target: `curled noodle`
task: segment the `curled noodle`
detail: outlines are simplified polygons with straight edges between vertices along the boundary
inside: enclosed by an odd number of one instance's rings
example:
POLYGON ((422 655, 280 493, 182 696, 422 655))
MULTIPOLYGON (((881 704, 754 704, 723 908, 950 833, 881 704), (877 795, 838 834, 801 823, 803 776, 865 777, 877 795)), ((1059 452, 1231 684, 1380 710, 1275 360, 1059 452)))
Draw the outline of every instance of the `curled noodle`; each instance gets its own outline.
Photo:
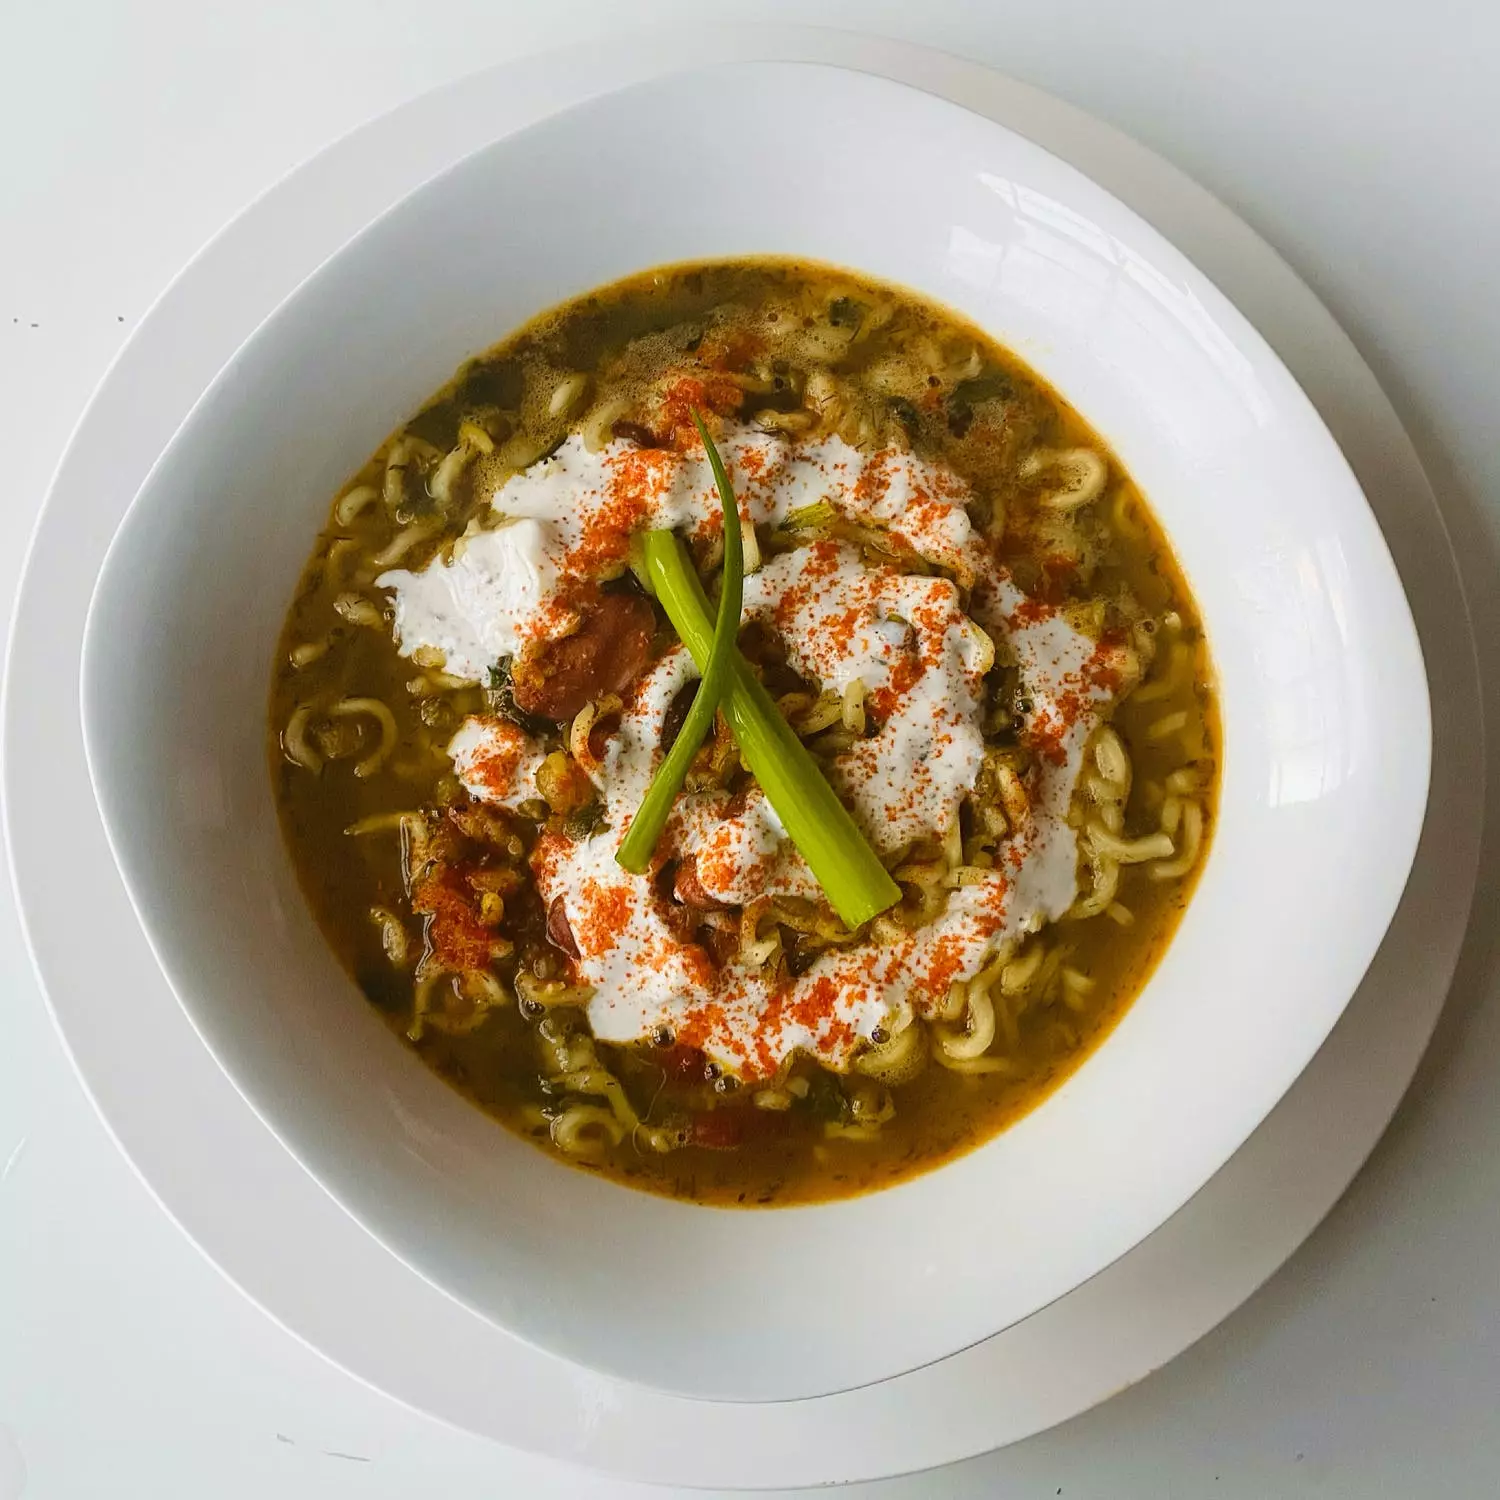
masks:
POLYGON ((397 968, 405 967, 409 960, 411 946, 407 932, 399 916, 388 908, 377 906, 371 908, 369 916, 380 931, 382 948, 391 964, 397 968))
POLYGON ((626 1135, 626 1128, 610 1110, 586 1103, 574 1103, 563 1109, 551 1122, 550 1135, 553 1144, 567 1155, 588 1156, 597 1154, 607 1146, 618 1146, 626 1135))
POLYGON ((565 417, 571 414, 580 403, 587 392, 591 378, 585 373, 572 373, 561 378, 554 387, 548 402, 548 415, 554 418, 565 417))
POLYGON ((413 1042, 420 1041, 428 1028, 450 1035, 463 1035, 476 1030, 488 1019, 491 1010, 508 1003, 509 998, 496 977, 483 971, 455 971, 433 966, 421 973, 415 986, 412 1019, 405 1034, 413 1042), (437 1007, 434 1000, 440 987, 447 988, 455 999, 465 1002, 467 1009, 450 1010, 447 1006, 437 1007))
POLYGON ((349 526, 372 504, 379 498, 379 493, 373 485, 363 484, 350 489, 336 503, 334 511, 335 520, 341 526, 349 526))
POLYGON ((586 451, 596 453, 607 447, 613 439, 613 428, 615 423, 627 417, 633 406, 633 400, 626 395, 597 403, 587 415, 579 429, 586 451))
POLYGON ((1062 470, 1065 482, 1041 497, 1039 503, 1044 509, 1064 513, 1076 511, 1096 500, 1102 492, 1108 475, 1108 467, 1104 459, 1092 449, 1075 448, 1064 450, 1040 449, 1033 452, 1021 463, 1019 471, 1023 478, 1030 478, 1050 469, 1062 470))
POLYGON ((856 1070, 888 1086, 899 1086, 912 1080, 922 1072, 928 1060, 929 1052, 928 1028, 919 1020, 908 1015, 905 1025, 887 1041, 866 1051, 855 1061, 856 1070))
POLYGON ((863 682, 857 678, 847 684, 843 691, 840 702, 841 718, 844 727, 851 735, 862 736, 866 730, 865 690, 863 682))
POLYGON ((325 655, 329 648, 329 640, 325 637, 321 640, 302 643, 292 648, 288 654, 288 659, 294 670, 302 670, 311 665, 325 655))
POLYGON ((1134 839, 1121 838, 1100 823, 1091 823, 1086 827, 1085 837, 1093 851, 1121 865, 1137 864, 1170 857, 1175 853, 1172 838, 1162 830, 1134 839))
POLYGON ((388 706, 378 699, 366 697, 345 698, 327 709, 329 718, 365 716, 375 719, 381 738, 375 750, 355 764, 354 775, 363 779, 378 772, 394 750, 398 739, 398 731, 394 716, 388 706))
POLYGON ((591 985, 570 985, 558 980, 542 981, 523 969, 517 973, 515 981, 518 996, 527 1003, 548 1010, 586 1006, 594 992, 591 985))
POLYGON ((383 631, 386 627, 385 617, 379 606, 369 599, 354 593, 346 593, 338 596, 333 603, 334 610, 348 623, 383 631))
POLYGON ((1180 848, 1175 858, 1151 865, 1148 873, 1155 880, 1177 879, 1187 874, 1197 862, 1201 846, 1204 823, 1203 809, 1197 801, 1188 800, 1180 803, 1181 839, 1180 848))
POLYGON ((298 705, 291 715, 282 734, 282 746, 289 759, 315 775, 320 773, 323 767, 323 758, 308 741, 307 732, 316 706, 306 702, 298 705))
POLYGON ((382 498, 387 508, 393 512, 402 505, 406 497, 406 486, 411 448, 407 439, 397 439, 388 452, 382 486, 382 498))
POLYGON ((600 765, 599 758, 594 755, 590 743, 591 732, 597 724, 620 712, 623 705, 619 695, 609 694, 598 700, 589 702, 573 719, 568 736, 568 748, 574 759, 583 767, 600 765))
POLYGON ((389 568, 402 559, 414 548, 438 534, 441 525, 434 521, 416 522, 397 533, 387 545, 370 559, 371 569, 378 570, 389 568))
POLYGON ((975 983, 968 987, 966 1023, 962 1031, 946 1026, 933 1027, 933 1039, 937 1050, 948 1059, 963 1061, 972 1060, 987 1052, 994 1043, 996 1032, 995 1009, 989 995, 987 986, 975 983))

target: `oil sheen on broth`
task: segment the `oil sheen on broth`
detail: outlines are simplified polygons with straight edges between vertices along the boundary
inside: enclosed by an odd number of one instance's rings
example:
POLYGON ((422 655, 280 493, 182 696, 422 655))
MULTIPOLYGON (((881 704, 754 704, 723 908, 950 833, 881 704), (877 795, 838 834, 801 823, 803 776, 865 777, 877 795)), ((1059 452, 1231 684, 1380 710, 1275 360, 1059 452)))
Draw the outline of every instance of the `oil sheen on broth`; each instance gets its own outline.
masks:
POLYGON ((972 325, 914 294, 818 264, 748 260, 676 266, 632 278, 549 312, 479 358, 381 447, 338 497, 299 584, 275 660, 270 718, 272 776, 289 851, 319 924, 366 996, 419 1057, 500 1121, 574 1164, 656 1192, 717 1204, 790 1204, 880 1188, 972 1148, 1038 1103, 1109 1031, 1163 953, 1208 850, 1220 754, 1210 666, 1195 606, 1150 509, 1099 437, 1038 375, 972 325), (854 933, 843 929, 748 772, 722 716, 695 761, 648 878, 625 874, 612 855, 695 689, 692 662, 631 570, 631 535, 648 526, 677 528, 713 598, 722 554, 722 523, 692 409, 708 418, 734 479, 748 550, 741 648, 902 889, 901 904, 854 933))

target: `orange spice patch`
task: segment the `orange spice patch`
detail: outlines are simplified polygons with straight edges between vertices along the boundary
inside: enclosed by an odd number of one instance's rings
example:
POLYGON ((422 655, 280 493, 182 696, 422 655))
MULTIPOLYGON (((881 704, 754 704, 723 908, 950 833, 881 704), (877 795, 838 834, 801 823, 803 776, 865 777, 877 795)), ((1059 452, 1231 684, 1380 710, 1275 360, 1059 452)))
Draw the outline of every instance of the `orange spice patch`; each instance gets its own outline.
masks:
POLYGON ((680 462, 676 455, 658 449, 630 448, 608 458, 607 493, 603 504, 591 513, 583 534, 564 560, 563 567, 568 573, 594 578, 628 559, 630 538, 648 522, 656 507, 670 487, 680 462))
POLYGON ((536 882, 545 890, 556 879, 559 865, 566 852, 572 847, 573 841, 564 834, 550 830, 544 830, 537 839, 529 860, 536 882))
POLYGON ((784 632, 789 630, 798 613, 812 601, 816 593, 815 584, 834 575, 839 565, 839 544, 826 539, 820 539, 807 548, 801 581, 786 589, 771 614, 776 627, 784 632))
POLYGON ((1034 592, 1042 599, 1053 604, 1063 603, 1076 582, 1078 570, 1077 560, 1068 554, 1049 554, 1041 560, 1042 578, 1034 592))
POLYGON ((460 869, 445 862, 438 862, 413 886, 411 899, 413 910, 427 916, 427 940, 435 961, 444 968, 455 971, 483 970, 513 945, 479 920, 477 912, 477 898, 460 869))
POLYGON ((924 674, 927 666, 916 652, 906 651, 901 654, 890 668, 890 683, 868 695, 867 704, 876 719, 882 721, 890 717, 924 674))
POLYGON ((958 978, 964 964, 965 948, 964 938, 955 934, 948 934, 938 939, 934 945, 926 966, 919 976, 920 987, 930 996, 936 999, 947 995, 954 980, 958 978))
POLYGON ((1051 618, 1055 611, 1054 607, 1039 598, 1026 597, 1007 618, 1007 622, 1014 630, 1051 618))
POLYGON ((496 800, 501 800, 513 790, 518 770, 527 750, 527 737, 519 727, 499 716, 484 716, 482 721, 490 731, 488 747, 471 758, 468 764, 468 780, 482 787, 496 800))
POLYGON ((707 1052, 716 1038, 729 1037, 732 1033, 727 1012, 721 1003, 712 999, 706 999, 696 1004, 683 1015, 676 1028, 675 1039, 678 1044, 707 1052))
POLYGON ((1064 742, 1071 724, 1048 708, 1038 708, 1033 712, 1022 733, 1023 742, 1037 754, 1057 766, 1066 765, 1067 755, 1064 742))
POLYGON ((872 510, 889 489, 892 475, 888 466, 891 456, 890 450, 882 450, 871 457, 857 480, 852 492, 852 498, 862 510, 872 510))
POLYGON ((737 383, 726 374, 709 372, 700 377, 685 375, 671 382, 663 392, 661 400, 662 426, 668 430, 670 444, 680 452, 686 452, 701 444, 692 417, 693 410, 725 416, 737 413, 743 401, 743 393, 737 383))
POLYGON ((736 883, 753 890, 762 884, 769 871, 770 861, 763 856, 750 856, 732 842, 726 845, 709 844, 699 851, 696 858, 698 880, 706 892, 724 891, 734 888, 736 883))
POLYGON ((764 477, 766 472, 766 455, 758 449, 747 447, 740 450, 735 457, 735 467, 740 475, 751 484, 759 483, 764 477))
POLYGON ((1118 691, 1123 683, 1124 634, 1117 629, 1104 632, 1079 671, 1064 675, 1051 708, 1037 708, 1023 731, 1023 742, 1055 765, 1064 765, 1067 757, 1064 741, 1070 730, 1091 710, 1098 697, 1118 691))
POLYGON ((606 952, 620 940, 632 919, 634 904, 628 890, 622 886, 606 887, 595 880, 588 880, 583 884, 580 894, 580 909, 576 914, 570 913, 570 925, 579 948, 585 956, 595 956, 606 952))

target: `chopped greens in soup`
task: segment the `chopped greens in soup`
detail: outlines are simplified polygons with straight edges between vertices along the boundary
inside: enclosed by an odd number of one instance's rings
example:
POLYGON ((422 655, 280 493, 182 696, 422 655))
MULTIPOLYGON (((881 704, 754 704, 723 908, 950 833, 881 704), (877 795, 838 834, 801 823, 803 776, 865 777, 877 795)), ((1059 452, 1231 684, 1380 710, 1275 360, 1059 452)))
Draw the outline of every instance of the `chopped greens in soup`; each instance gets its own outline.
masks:
POLYGON ((335 500, 289 614, 275 667, 271 711, 272 774, 290 852, 317 918, 362 990, 418 1055, 502 1122, 570 1161, 632 1185, 704 1202, 785 1205, 887 1186, 980 1143, 1040 1101, 1106 1035, 1165 949, 1209 845, 1219 744, 1208 654, 1192 599, 1147 504, 1100 439, 1045 381, 963 319, 913 294, 820 265, 765 259, 672 267, 633 278, 550 311, 480 358, 384 444, 335 500), (621 865, 621 844, 693 702, 724 572, 724 515, 695 413, 727 467, 743 537, 743 603, 727 688, 642 874, 621 865), (834 793, 891 904, 852 927, 813 871, 753 723, 756 707, 834 793), (679 636, 642 560, 645 533, 681 537, 701 592, 703 640, 679 636))

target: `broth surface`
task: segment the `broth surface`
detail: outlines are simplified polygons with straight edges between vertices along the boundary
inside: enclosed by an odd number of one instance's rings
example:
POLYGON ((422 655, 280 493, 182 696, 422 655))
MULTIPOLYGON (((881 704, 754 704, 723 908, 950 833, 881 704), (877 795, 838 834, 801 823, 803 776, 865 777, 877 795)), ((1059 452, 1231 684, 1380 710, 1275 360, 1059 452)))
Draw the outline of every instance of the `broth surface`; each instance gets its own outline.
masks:
MULTIPOLYGON (((271 773, 287 845, 313 912, 339 958, 403 1044, 500 1122, 578 1166, 642 1188, 708 1204, 780 1205, 843 1197, 888 1185, 975 1147, 1036 1105, 1108 1035, 1167 947, 1209 847, 1218 777, 1218 727, 1208 652, 1193 599, 1151 509, 1096 432, 1035 372, 968 322, 918 295, 822 265, 766 259, 674 266, 628 279, 546 313, 474 361, 374 454, 336 499, 292 600, 274 667, 269 722, 271 773), (1025 597, 1010 619, 1056 618, 1131 664, 1097 712, 1067 819, 1079 842, 1078 908, 986 958, 984 974, 900 1028, 879 1026, 830 1068, 799 1051, 765 1075, 712 1061, 699 1034, 658 1034, 625 1044, 596 1040, 574 954, 536 883, 540 848, 602 836, 598 764, 622 711, 597 696, 595 726, 517 711, 522 668, 507 660, 475 682, 427 655, 398 651, 392 590, 375 579, 447 566, 496 522, 491 497, 557 453, 682 454, 681 393, 713 414, 725 445, 772 439, 779 453, 822 442, 936 467, 963 485, 965 514, 996 575, 1025 597), (518 805, 497 806, 464 790, 447 747, 467 720, 525 725, 529 744, 553 760, 518 805), (484 946, 483 961, 457 972, 445 933, 463 929, 484 946), (994 1041, 969 1057, 984 1026, 994 1041)), ((1026 819, 1008 798, 1035 799, 1049 750, 999 629, 1000 646, 981 686, 985 768, 951 829, 882 854, 904 893, 889 921, 912 929, 1000 861, 1026 819)), ((879 728, 879 706, 828 722, 830 694, 787 667, 783 643, 750 622, 740 647, 824 764, 879 728)), ((953 568, 827 510, 755 529, 750 541, 763 566, 807 547, 841 548, 868 567, 951 580, 953 568)), ((751 926, 773 949, 764 972, 785 985, 834 950, 889 941, 891 925, 847 935, 814 896, 767 902, 751 926)), ((659 868, 660 902, 719 971, 744 959, 743 909, 684 898, 680 853, 659 868)), ((721 716, 689 783, 732 798, 754 791, 721 716)), ((650 603, 619 556, 609 558, 587 608, 614 597, 633 620, 650 603)), ((690 537, 693 557, 712 596, 719 562, 711 531, 690 537)), ((658 606, 650 649, 659 663, 676 641, 658 606)), ((955 581, 965 609, 986 584, 955 581)))

